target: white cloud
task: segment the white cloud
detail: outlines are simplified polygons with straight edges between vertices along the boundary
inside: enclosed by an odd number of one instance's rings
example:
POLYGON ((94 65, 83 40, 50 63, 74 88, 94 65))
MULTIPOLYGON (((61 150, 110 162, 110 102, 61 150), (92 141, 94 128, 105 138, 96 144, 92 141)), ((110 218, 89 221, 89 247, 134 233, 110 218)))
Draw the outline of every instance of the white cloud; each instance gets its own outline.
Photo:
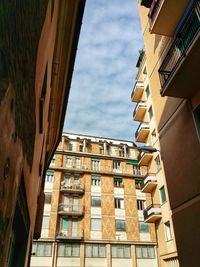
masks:
POLYGON ((137 13, 136 1, 130 0, 87 0, 77 54, 70 95, 65 122, 64 130, 70 132, 90 134, 116 138, 133 140, 133 134, 139 124, 132 121, 132 116, 134 104, 130 102, 130 97, 136 73, 135 65, 138 57, 138 51, 143 46, 139 20, 137 13))

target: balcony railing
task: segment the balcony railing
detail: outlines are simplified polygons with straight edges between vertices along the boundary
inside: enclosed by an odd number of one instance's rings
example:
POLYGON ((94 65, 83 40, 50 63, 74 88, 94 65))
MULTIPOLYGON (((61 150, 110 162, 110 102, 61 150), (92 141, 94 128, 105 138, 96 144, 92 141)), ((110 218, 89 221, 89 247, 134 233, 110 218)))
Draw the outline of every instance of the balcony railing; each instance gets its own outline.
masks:
POLYGON ((182 22, 182 24, 177 33, 175 38, 162 63, 159 70, 161 84, 162 88, 161 90, 161 94, 163 94, 164 88, 163 88, 172 76, 177 68, 181 63, 182 59, 185 57, 187 52, 191 46, 195 38, 200 31, 200 1, 196 1, 198 2, 195 2, 191 10, 187 15, 185 19, 182 22))
POLYGON ((145 179, 141 182, 141 188, 142 192, 147 193, 153 192, 152 191, 157 185, 157 180, 155 176, 150 174, 148 175, 147 175, 145 179))
POLYGON ((136 106, 134 111, 133 114, 133 119, 137 121, 140 121, 144 119, 142 118, 144 118, 147 107, 147 106, 145 102, 139 102, 136 106), (138 117, 140 118, 137 118, 138 117))
MULTIPOLYGON (((141 142, 138 140, 137 139, 141 131, 145 131, 146 134, 145 134, 143 139, 145 139, 147 137, 149 130, 150 130, 149 125, 148 123, 140 123, 140 124, 136 132, 135 133, 135 137, 136 141, 141 142)), ((141 140, 143 141, 145 140, 141 140)))
POLYGON ((144 83, 140 81, 136 81, 131 95, 131 99, 133 102, 137 102, 143 100, 141 99, 144 91, 144 83))
POLYGON ((153 157, 153 154, 149 152, 147 152, 141 151, 139 155, 138 154, 138 159, 139 165, 146 166, 147 166, 153 157))
POLYGON ((84 206, 82 205, 69 205, 61 203, 60 205, 59 203, 58 212, 60 214, 67 215, 71 216, 70 215, 82 216, 84 212, 84 206))
POLYGON ((84 234, 83 230, 77 230, 79 231, 71 229, 70 229, 68 230, 58 230, 57 234, 56 235, 56 239, 61 240, 82 240, 84 236, 84 234))
POLYGON ((160 2, 161 4, 162 0, 153 0, 148 14, 150 26, 153 24, 155 17, 156 17, 160 7, 160 2))
POLYGON ((64 192, 78 193, 83 194, 84 192, 84 186, 79 184, 80 183, 77 183, 69 184, 64 181, 62 181, 61 184, 60 190, 64 192))
POLYGON ((158 220, 162 217, 161 208, 159 204, 153 204, 149 206, 143 211, 144 219, 145 222, 154 222, 158 220))

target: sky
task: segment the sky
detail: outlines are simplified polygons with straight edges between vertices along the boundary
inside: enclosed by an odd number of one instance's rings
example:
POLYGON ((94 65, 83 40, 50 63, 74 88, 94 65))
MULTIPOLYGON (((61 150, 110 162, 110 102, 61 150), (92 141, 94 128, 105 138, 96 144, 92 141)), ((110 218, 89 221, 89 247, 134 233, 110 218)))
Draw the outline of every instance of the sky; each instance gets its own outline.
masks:
POLYGON ((73 75, 64 127, 65 132, 75 133, 134 141, 134 134, 139 124, 133 121, 132 116, 135 104, 131 102, 130 97, 135 81, 137 70, 135 66, 138 58, 139 52, 143 45, 141 29, 138 15, 137 0, 86 0, 86 4, 76 58, 73 75))

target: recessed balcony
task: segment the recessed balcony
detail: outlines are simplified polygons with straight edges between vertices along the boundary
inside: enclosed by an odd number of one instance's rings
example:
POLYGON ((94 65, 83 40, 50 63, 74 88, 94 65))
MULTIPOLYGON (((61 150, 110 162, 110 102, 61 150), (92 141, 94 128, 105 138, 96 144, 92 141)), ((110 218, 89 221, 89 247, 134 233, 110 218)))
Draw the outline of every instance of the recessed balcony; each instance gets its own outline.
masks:
POLYGON ((64 181, 62 181, 61 184, 60 191, 66 193, 70 193, 83 194, 84 192, 84 186, 79 184, 80 183, 69 184, 64 181))
POLYGON ((83 234, 83 230, 76 231, 69 229, 71 230, 62 230, 58 231, 58 233, 56 235, 56 239, 59 240, 82 240, 84 236, 83 234))
POLYGON ((82 205, 67 205, 62 203, 60 204, 59 205, 58 210, 58 214, 62 215, 71 216, 83 216, 84 212, 84 206, 82 205))
POLYGON ((138 162, 140 163, 137 163, 141 166, 148 166, 152 159, 153 158, 153 154, 151 153, 141 151, 138 157, 138 162))
POLYGON ((178 24, 184 13, 187 7, 190 0, 183 0, 179 1, 169 0, 156 0, 158 1, 153 0, 150 9, 148 16, 149 17, 150 31, 152 33, 167 36, 173 36, 178 24))
POLYGON ((147 223, 153 223, 161 219, 162 215, 161 210, 161 208, 159 204, 152 204, 143 211, 144 218, 144 222, 147 223))
POLYGON ((147 175, 145 179, 141 182, 141 191, 144 193, 150 193, 154 190, 157 185, 157 180, 155 176, 151 175, 147 175))
POLYGON ((148 136, 150 131, 149 124, 147 123, 141 123, 138 128, 135 134, 135 138, 136 142, 145 142, 148 136))
POLYGON ((141 103, 141 102, 137 104, 133 113, 133 119, 134 121, 138 121, 142 122, 146 121, 146 117, 145 114, 146 116, 147 107, 146 103, 141 103))
POLYGON ((192 98, 199 90, 199 65, 200 43, 200 1, 195 1, 193 5, 190 9, 185 15, 183 20, 180 23, 177 30, 176 36, 165 56, 159 69, 159 72, 161 84, 161 95, 182 98, 192 98))
POLYGON ((143 99, 144 87, 144 83, 139 81, 136 81, 136 82, 131 95, 131 101, 134 102, 139 102, 143 100, 145 99, 143 99))

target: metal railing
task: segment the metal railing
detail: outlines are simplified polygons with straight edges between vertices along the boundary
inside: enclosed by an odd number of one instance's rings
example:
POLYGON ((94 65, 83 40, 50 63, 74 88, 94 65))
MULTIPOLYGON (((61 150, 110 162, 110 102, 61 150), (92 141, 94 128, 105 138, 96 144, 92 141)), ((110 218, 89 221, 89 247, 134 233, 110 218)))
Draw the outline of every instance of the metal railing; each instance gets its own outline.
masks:
POLYGON ((60 203, 58 207, 58 212, 61 213, 79 214, 83 214, 84 210, 84 206, 82 205, 69 205, 62 203, 60 203))
POLYGON ((62 181, 61 184, 60 189, 64 191, 64 190, 75 191, 79 191, 83 192, 84 190, 84 186, 79 183, 69 183, 71 184, 64 182, 66 181, 62 181))
POLYGON ((78 239, 83 239, 83 234, 84 234, 83 230, 76 230, 72 229, 62 230, 58 229, 56 236, 57 239, 73 239, 71 240, 75 239, 80 240, 78 239))
POLYGON ((139 124, 138 128, 135 133, 135 138, 136 140, 138 136, 140 131, 143 129, 149 130, 150 128, 149 129, 149 124, 147 123, 143 123, 143 122, 139 124))
POLYGON ((152 204, 149 206, 144 210, 143 209, 144 220, 151 216, 152 215, 161 215, 161 208, 160 204, 152 204))
POLYGON ((156 15, 157 15, 161 5, 163 1, 164 0, 153 0, 148 14, 149 19, 149 23, 151 27, 154 22, 156 15))
POLYGON ((198 2, 195 2, 190 12, 186 17, 182 23, 182 25, 177 33, 177 34, 174 40, 163 61, 159 69, 159 72, 161 84, 162 88, 165 85, 178 66, 182 60, 186 55, 186 53, 190 47, 200 30, 200 1, 196 1, 198 2))

